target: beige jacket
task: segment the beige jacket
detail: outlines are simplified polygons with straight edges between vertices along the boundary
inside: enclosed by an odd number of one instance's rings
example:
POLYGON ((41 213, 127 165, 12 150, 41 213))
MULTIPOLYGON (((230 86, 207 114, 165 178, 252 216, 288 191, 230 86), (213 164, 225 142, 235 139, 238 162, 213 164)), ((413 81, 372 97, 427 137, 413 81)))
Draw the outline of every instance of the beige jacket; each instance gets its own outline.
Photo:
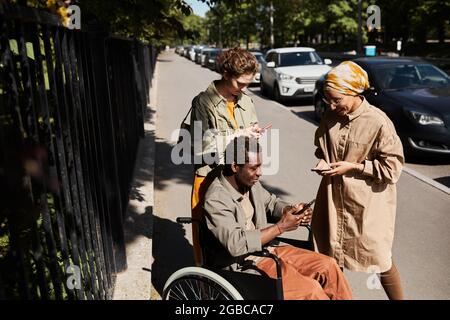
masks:
POLYGON ((282 201, 274 195, 269 193, 258 181, 250 190, 250 197, 255 208, 254 223, 257 230, 246 230, 246 216, 243 208, 240 202, 243 198, 242 194, 237 191, 226 179, 221 173, 211 184, 205 196, 205 202, 204 206, 205 212, 204 218, 207 230, 203 245, 206 255, 207 264, 215 267, 235 270, 239 269, 238 264, 250 253, 262 250, 261 239, 261 229, 268 227, 268 218, 273 222, 278 221, 282 216, 283 208, 288 204, 282 201))
POLYGON ((339 265, 355 271, 374 272, 382 272, 390 270, 396 211, 396 183, 399 179, 404 161, 402 144, 391 121, 384 113, 364 100, 361 106, 351 114, 341 117, 330 111, 326 113, 315 135, 316 157, 329 162, 346 161, 356 163, 364 163, 364 169, 362 173, 347 174, 343 176, 323 177, 317 195, 312 224, 316 246, 320 252, 335 258, 339 265))
MULTIPOLYGON (((192 110, 190 119, 192 143, 194 147, 194 156, 202 158, 206 156, 210 158, 216 158, 216 162, 223 163, 223 154, 227 144, 231 139, 232 134, 235 132, 232 121, 228 114, 226 106, 226 99, 219 94, 215 86, 215 82, 212 82, 206 90, 195 97, 192 102, 192 110), (201 124, 201 129, 194 125, 194 121, 199 121, 201 124), (201 143, 196 145, 194 139, 200 137, 201 143)), ((238 96, 237 103, 235 109, 235 118, 239 129, 243 129, 249 127, 253 124, 258 122, 254 105, 252 100, 247 94, 243 93, 238 96)), ((196 175, 205 176, 216 166, 202 162, 204 163, 195 165, 196 175)))

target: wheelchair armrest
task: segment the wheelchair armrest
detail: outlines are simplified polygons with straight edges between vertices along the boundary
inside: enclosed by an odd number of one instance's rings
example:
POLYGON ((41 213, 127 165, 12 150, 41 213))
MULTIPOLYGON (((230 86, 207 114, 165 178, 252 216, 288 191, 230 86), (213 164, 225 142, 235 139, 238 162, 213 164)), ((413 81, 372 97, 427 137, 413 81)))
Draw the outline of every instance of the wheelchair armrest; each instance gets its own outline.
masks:
POLYGON ((252 252, 250 255, 261 257, 264 257, 271 258, 275 263, 276 264, 277 276, 278 279, 281 279, 282 275, 281 268, 281 264, 279 258, 275 255, 271 253, 265 248, 263 248, 262 251, 252 252))
POLYGON ((308 231, 308 235, 307 240, 301 240, 293 238, 286 238, 282 236, 279 236, 274 239, 294 246, 300 248, 311 250, 313 250, 313 237, 311 227, 310 225, 300 225, 300 227, 305 227, 308 231))
POLYGON ((271 253, 266 248, 262 247, 264 248, 260 251, 254 252, 249 255, 271 258, 275 262, 276 266, 277 277, 276 286, 276 292, 278 299, 283 300, 284 298, 282 279, 282 276, 281 263, 278 257, 275 255, 271 253))

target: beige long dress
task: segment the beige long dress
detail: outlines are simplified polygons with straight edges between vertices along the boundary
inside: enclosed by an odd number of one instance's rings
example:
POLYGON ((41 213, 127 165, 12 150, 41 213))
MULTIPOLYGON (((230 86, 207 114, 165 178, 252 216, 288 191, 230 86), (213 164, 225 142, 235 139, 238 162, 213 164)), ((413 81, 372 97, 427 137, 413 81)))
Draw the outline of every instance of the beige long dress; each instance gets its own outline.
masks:
POLYGON ((335 258, 339 266, 355 271, 374 272, 385 272, 391 268, 396 210, 396 187, 404 162, 403 150, 401 142, 390 119, 380 110, 364 100, 358 109, 346 116, 339 116, 332 112, 327 112, 316 132, 315 141, 317 158, 330 162, 345 161, 364 164, 363 172, 331 177, 323 177, 317 194, 312 223, 316 248, 322 253, 335 258))

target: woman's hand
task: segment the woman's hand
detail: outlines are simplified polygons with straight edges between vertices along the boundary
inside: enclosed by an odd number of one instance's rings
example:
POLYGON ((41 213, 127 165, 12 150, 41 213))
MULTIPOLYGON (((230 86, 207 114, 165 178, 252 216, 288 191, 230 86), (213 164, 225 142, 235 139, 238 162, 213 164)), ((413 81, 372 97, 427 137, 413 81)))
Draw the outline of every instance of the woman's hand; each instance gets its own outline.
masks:
POLYGON ((318 170, 316 171, 319 175, 323 176, 323 173, 327 171, 331 170, 331 168, 329 164, 323 159, 321 159, 317 164, 315 168, 314 169, 318 170))
POLYGON ((244 129, 240 129, 236 130, 235 135, 236 137, 243 136, 255 138, 257 139, 261 137, 261 136, 264 131, 260 128, 259 128, 257 124, 253 124, 253 125, 244 129))
POLYGON ((252 125, 244 129, 240 129, 236 131, 236 136, 241 136, 241 135, 258 139, 271 127, 271 125, 267 126, 264 128, 260 128, 257 123, 255 123, 252 125))
POLYGON ((330 165, 332 169, 333 170, 326 171, 322 173, 325 176, 330 176, 343 175, 350 172, 355 171, 362 171, 362 167, 361 169, 362 164, 358 164, 344 161, 340 161, 340 162, 331 163, 330 165))

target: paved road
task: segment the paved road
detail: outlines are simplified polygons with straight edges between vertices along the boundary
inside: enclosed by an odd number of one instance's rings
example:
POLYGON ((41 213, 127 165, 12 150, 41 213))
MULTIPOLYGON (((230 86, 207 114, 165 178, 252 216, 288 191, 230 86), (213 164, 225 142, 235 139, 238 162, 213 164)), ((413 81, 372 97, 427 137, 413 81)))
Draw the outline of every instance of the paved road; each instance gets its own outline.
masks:
MULTIPOLYGON (((158 58, 156 140, 155 197, 153 255, 155 261, 152 268, 154 287, 160 292, 165 281, 172 272, 184 266, 188 266, 193 264, 190 230, 175 223, 176 216, 190 216, 190 186, 192 179, 192 168, 188 165, 174 165, 170 159, 172 142, 171 133, 178 127, 194 96, 206 88, 211 81, 218 78, 217 74, 199 66, 171 52, 163 52, 158 58)), ((404 172, 398 184, 398 209, 394 250, 394 257, 402 276, 406 297, 412 299, 450 299, 450 293, 450 209, 450 196, 443 192, 409 175, 404 172)), ((279 129, 280 137, 280 167, 277 174, 264 176, 262 182, 266 187, 288 201, 309 200, 315 196, 320 180, 310 169, 316 161, 313 155, 313 139, 316 123, 311 120, 312 112, 310 106, 284 106, 260 96, 258 89, 253 88, 249 90, 254 100, 261 123, 272 123, 274 129, 279 129)), ((369 290, 367 286, 368 274, 345 271, 357 299, 385 299, 384 291, 375 289, 369 290)))

